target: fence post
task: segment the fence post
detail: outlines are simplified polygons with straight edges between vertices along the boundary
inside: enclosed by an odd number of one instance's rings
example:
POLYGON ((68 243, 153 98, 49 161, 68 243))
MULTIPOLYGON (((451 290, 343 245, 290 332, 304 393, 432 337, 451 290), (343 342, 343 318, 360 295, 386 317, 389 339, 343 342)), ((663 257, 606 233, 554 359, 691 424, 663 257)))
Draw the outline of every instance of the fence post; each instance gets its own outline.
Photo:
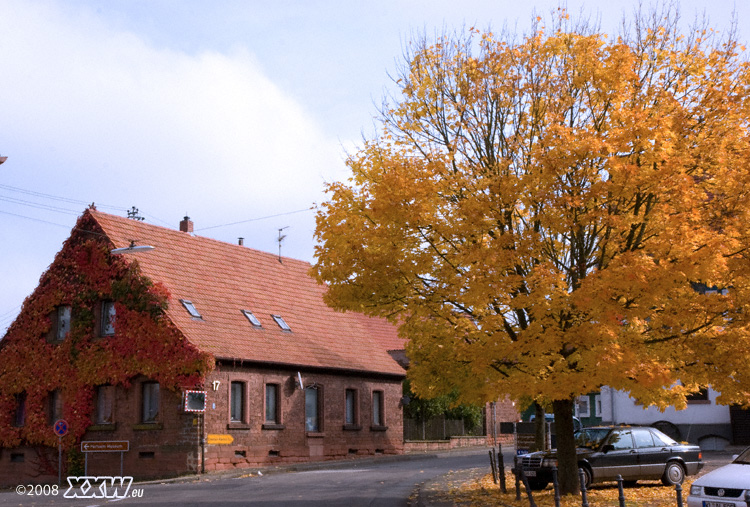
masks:
POLYGON ((677 500, 677 507, 683 507, 682 488, 681 484, 677 484, 675 488, 677 500))
POLYGON ((553 482, 554 494, 555 507, 560 507, 560 496, 558 476, 558 471, 557 467, 553 467, 552 472, 552 478, 553 482))
POLYGON ((582 507, 589 507, 587 496, 587 492, 585 482, 585 474, 584 470, 579 468, 579 477, 581 489, 582 501, 582 507))
POLYGON ((488 451, 493 479, 494 484, 498 484, 496 466, 494 456, 494 448, 488 451))
POLYGON ((617 479, 619 494, 618 498, 619 502, 619 507, 625 507, 625 501, 623 485, 623 479, 621 475, 617 475, 617 479))
POLYGON ((522 466, 521 468, 521 479, 523 482, 529 501, 529 507, 537 507, 533 498, 532 492, 529 484, 528 479, 525 474, 522 466))
POLYGON ((516 501, 521 501, 520 484, 520 476, 522 472, 519 471, 519 465, 522 470, 522 463, 520 466, 516 457, 513 473, 515 478, 516 501))
POLYGON ((502 452, 502 445, 500 442, 498 445, 498 453, 497 457, 498 461, 498 469, 500 481, 501 493, 507 493, 507 487, 506 487, 504 459, 502 452))

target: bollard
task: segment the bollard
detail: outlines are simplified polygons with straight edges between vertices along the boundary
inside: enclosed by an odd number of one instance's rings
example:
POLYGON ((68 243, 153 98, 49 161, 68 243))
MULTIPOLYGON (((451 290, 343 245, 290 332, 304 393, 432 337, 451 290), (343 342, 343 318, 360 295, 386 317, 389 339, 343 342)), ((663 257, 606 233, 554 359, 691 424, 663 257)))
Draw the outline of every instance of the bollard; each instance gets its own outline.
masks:
POLYGON ((552 478, 553 482, 554 494, 555 507, 560 507, 560 496, 558 476, 558 471, 557 467, 553 467, 552 472, 552 478))
POLYGON ((618 501, 619 499, 619 507, 625 507, 625 501, 623 485, 623 479, 621 475, 617 475, 617 479, 619 494, 618 501))
POLYGON ((489 456, 492 474, 494 484, 498 484, 497 476, 497 472, 495 462, 494 452, 494 448, 487 452, 489 452, 489 456))
POLYGON ((504 458, 502 452, 502 444, 498 444, 498 456, 497 454, 498 466, 497 464, 500 481, 500 487, 502 493, 507 493, 505 474, 504 458))
POLYGON ((585 482, 585 473, 583 469, 579 469, 579 477, 581 489, 582 501, 582 507, 590 507, 587 498, 587 492, 585 482))
POLYGON ((533 498, 532 492, 530 486, 528 482, 528 478, 525 475, 525 474, 522 467, 521 470, 521 479, 523 482, 529 501, 529 507, 537 507, 533 498))
POLYGON ((677 484, 675 488, 677 500, 677 507, 683 507, 682 488, 681 484, 677 484))
POLYGON ((518 470, 518 463, 516 463, 516 465, 514 469, 513 470, 513 475, 515 476, 516 480, 516 500, 520 500, 521 498, 521 475, 519 471, 518 470))

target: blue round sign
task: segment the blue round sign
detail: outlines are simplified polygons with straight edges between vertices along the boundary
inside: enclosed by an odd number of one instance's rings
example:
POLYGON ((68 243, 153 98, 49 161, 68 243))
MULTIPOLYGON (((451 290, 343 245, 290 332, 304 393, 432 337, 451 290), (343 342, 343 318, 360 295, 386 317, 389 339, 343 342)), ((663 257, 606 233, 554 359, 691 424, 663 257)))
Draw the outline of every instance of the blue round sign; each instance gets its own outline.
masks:
POLYGON ((67 434, 68 430, 68 425, 67 421, 60 419, 61 420, 57 420, 54 424, 54 432, 60 437, 61 437, 67 434))

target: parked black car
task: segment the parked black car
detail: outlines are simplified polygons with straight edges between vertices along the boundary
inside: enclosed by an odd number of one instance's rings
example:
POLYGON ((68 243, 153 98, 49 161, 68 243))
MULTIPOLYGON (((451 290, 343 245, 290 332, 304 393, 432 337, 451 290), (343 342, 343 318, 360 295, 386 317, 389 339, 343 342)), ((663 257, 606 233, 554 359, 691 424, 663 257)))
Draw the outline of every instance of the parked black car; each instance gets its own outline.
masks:
MULTIPOLYGON (((618 474, 622 476, 626 484, 633 485, 639 480, 661 479, 662 483, 666 485, 681 484, 686 476, 696 474, 703 466, 700 448, 696 445, 680 444, 655 428, 649 427, 614 426, 600 426, 580 429, 575 435, 576 439, 578 466, 584 472, 586 488, 593 483, 617 479, 618 474)), ((552 480, 552 469, 557 466, 557 457, 554 450, 531 453, 516 457, 516 466, 522 467, 532 489, 544 489, 552 480)))

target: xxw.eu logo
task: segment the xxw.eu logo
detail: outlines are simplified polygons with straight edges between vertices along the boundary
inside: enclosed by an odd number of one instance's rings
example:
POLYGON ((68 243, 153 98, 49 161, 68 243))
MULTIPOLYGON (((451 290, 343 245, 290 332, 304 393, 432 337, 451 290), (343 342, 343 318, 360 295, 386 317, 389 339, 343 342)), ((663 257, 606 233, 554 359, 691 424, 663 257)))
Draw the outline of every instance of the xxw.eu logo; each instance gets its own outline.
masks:
POLYGON ((86 476, 78 477, 71 476, 66 478, 69 486, 64 495, 65 498, 115 498, 138 497, 142 496, 143 491, 138 489, 130 490, 132 484, 133 478, 128 476, 124 477, 101 476, 101 477, 86 476))

